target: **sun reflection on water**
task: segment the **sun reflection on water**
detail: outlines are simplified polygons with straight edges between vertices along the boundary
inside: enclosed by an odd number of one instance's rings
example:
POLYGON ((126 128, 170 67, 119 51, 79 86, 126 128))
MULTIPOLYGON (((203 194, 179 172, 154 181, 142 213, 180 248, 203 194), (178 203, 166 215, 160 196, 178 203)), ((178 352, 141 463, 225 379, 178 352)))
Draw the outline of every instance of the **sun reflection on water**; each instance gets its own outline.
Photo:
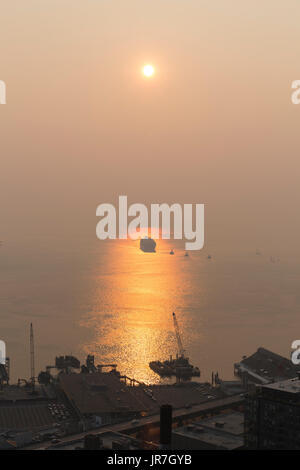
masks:
POLYGON ((186 320, 185 299, 189 286, 189 277, 185 271, 190 259, 184 257, 184 250, 179 250, 173 257, 169 254, 171 247, 170 242, 166 240, 159 240, 157 253, 143 253, 139 248, 139 243, 125 240, 107 244, 107 250, 99 258, 99 263, 96 263, 95 275, 93 279, 95 285, 91 303, 91 309, 82 322, 82 325, 94 330, 94 336, 93 341, 83 346, 84 352, 95 355, 96 363, 117 363, 120 372, 146 383, 157 383, 162 380, 150 370, 148 365, 150 361, 167 359, 170 354, 176 354, 177 348, 171 315, 173 311, 181 312, 179 321, 184 334, 186 320))

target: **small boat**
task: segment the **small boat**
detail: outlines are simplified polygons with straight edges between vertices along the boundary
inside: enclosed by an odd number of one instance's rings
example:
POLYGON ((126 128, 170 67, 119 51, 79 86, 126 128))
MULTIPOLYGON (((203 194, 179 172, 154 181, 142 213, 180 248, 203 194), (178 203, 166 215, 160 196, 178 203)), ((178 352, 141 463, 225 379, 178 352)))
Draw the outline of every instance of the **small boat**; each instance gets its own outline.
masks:
POLYGON ((170 252, 170 255, 174 255, 175 254, 173 250, 173 248, 170 252))

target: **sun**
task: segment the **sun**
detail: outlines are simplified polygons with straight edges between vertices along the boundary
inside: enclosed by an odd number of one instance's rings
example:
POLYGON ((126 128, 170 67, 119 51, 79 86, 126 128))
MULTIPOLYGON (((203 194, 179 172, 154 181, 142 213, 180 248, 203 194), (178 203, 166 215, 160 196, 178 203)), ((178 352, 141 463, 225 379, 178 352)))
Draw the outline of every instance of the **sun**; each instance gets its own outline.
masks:
POLYGON ((153 76, 155 72, 155 70, 153 66, 149 64, 148 64, 143 67, 143 72, 144 76, 149 78, 153 76))

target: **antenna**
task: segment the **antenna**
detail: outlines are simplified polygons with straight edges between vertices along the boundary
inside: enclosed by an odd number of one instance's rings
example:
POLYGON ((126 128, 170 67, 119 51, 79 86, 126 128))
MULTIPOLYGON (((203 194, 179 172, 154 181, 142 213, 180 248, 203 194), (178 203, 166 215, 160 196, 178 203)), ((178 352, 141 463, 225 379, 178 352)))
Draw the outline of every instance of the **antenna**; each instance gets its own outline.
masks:
POLYGON ((34 341, 33 326, 31 322, 30 327, 30 356, 31 374, 31 382, 33 390, 34 390, 35 386, 35 367, 34 348, 34 341))

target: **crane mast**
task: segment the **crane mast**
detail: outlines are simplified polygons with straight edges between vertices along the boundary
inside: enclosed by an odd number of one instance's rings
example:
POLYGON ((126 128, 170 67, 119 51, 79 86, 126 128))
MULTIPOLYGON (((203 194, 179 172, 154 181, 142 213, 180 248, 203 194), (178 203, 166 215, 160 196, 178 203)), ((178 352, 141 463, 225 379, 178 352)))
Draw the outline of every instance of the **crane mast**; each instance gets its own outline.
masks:
POLYGON ((178 346, 179 355, 182 357, 184 357, 184 351, 180 335, 179 328, 175 313, 173 311, 173 317, 174 327, 176 335, 178 346))
POLYGON ((30 355, 31 373, 31 381, 33 389, 35 388, 35 367, 34 348, 34 343, 33 326, 31 322, 30 327, 30 355))

